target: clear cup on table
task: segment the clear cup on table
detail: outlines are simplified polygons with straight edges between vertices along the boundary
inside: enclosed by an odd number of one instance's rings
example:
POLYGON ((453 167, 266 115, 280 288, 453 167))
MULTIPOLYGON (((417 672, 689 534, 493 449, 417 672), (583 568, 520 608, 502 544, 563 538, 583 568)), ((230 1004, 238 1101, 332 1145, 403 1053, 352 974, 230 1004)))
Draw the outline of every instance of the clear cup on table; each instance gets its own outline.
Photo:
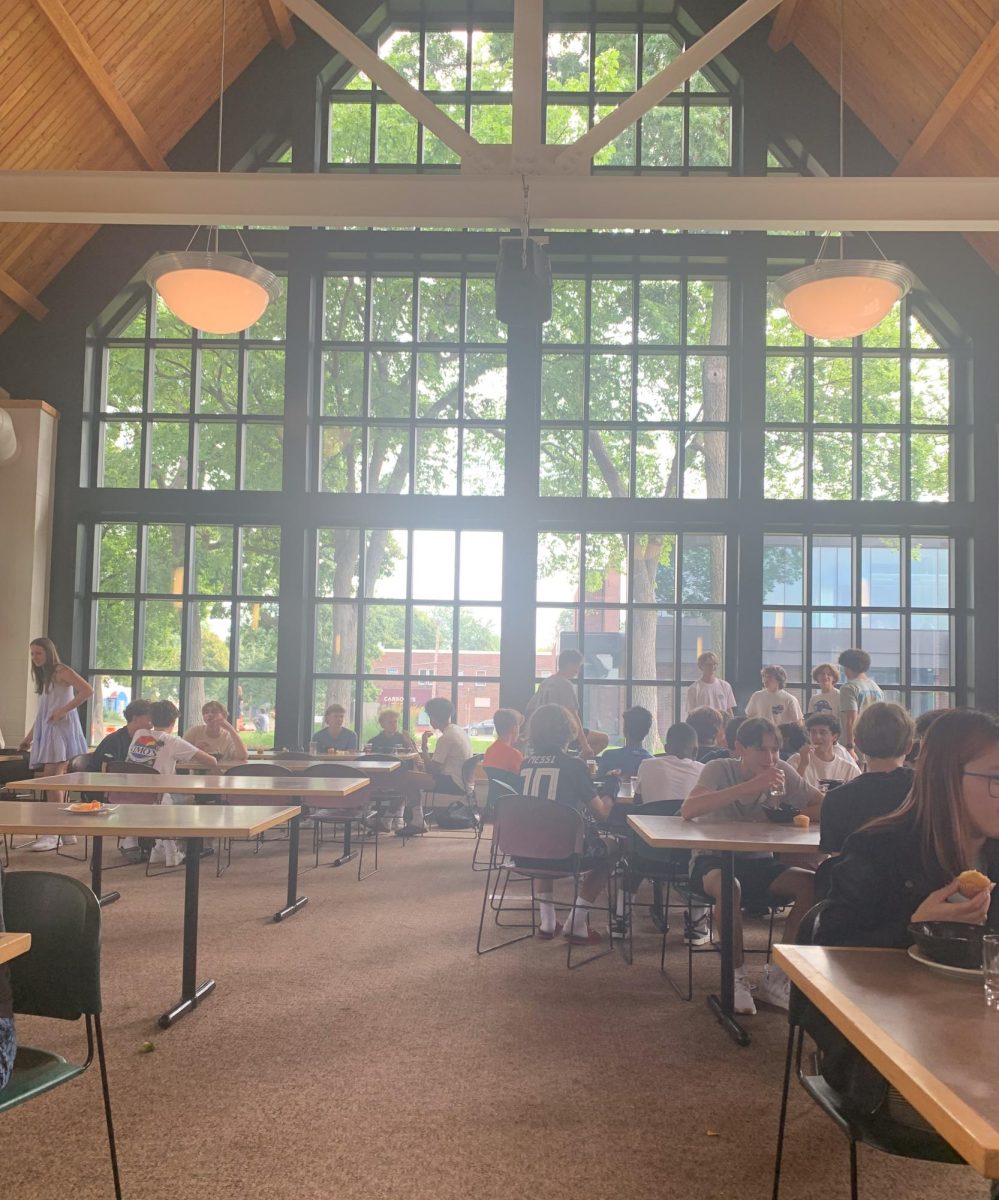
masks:
POLYGON ((991 933, 983 935, 982 942, 982 960, 984 979, 984 987, 985 999, 987 1007, 999 1011, 999 934, 991 933))

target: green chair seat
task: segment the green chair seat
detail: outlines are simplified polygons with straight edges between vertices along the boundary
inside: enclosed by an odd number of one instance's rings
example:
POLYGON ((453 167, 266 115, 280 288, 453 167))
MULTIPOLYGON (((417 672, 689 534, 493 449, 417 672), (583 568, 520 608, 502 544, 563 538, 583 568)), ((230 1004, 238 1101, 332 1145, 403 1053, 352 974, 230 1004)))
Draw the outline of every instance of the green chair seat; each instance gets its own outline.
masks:
POLYGON ((18 1046, 11 1076, 6 1086, 0 1090, 0 1112, 14 1107, 65 1083, 84 1072, 87 1064, 73 1064, 55 1053, 27 1046, 18 1046))

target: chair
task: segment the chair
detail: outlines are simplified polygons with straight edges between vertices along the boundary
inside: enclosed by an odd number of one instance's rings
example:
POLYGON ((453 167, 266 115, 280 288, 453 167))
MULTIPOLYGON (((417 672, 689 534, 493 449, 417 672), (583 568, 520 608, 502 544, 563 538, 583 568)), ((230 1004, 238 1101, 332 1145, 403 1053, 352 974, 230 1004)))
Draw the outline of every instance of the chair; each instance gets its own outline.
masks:
POLYGON ((488 859, 484 864, 479 857, 480 847, 483 840, 485 820, 494 814, 497 801, 504 796, 521 794, 521 779, 519 775, 497 768, 483 767, 488 784, 485 812, 480 819, 475 847, 473 852, 472 867, 473 871, 481 871, 488 870, 488 859))
MULTIPOLYGON (((67 772, 71 773, 80 772, 86 772, 90 770, 90 753, 85 754, 77 755, 70 759, 67 764, 67 772)), ((83 842, 84 850, 82 858, 78 856, 64 853, 60 848, 63 839, 60 834, 57 838, 55 851, 58 856, 65 857, 77 861, 87 862, 88 856, 89 837, 84 836, 83 842)), ((89 798, 89 794, 83 794, 80 799, 89 798)))
MULTIPOLYGON (((108 774, 138 774, 157 775, 155 768, 148 764, 140 764, 123 761, 112 761, 104 764, 104 772, 108 774)), ((152 793, 144 792, 115 792, 115 803, 121 803, 141 805, 157 805, 161 803, 163 793, 152 793)), ((155 839, 140 838, 141 857, 145 859, 145 877, 158 877, 180 868, 166 868, 162 871, 150 872, 149 856, 155 839)), ((114 870, 137 864, 126 862, 103 868, 105 870, 114 870)))
POLYGON ((314 834, 315 866, 318 867, 323 824, 328 823, 334 826, 334 837, 337 824, 344 824, 344 854, 338 864, 352 854, 352 834, 355 826, 360 834, 360 852, 358 858, 358 882, 378 870, 378 830, 369 828, 367 821, 370 811, 369 797, 370 785, 368 778, 362 770, 346 764, 334 763, 319 763, 311 766, 301 773, 303 777, 348 778, 363 779, 369 787, 341 798, 333 797, 322 798, 323 808, 308 807, 309 815, 314 819, 314 834), (369 835, 373 837, 374 853, 374 867, 366 874, 362 874, 364 851, 369 835))
MULTIPOLYGON (((476 771, 481 764, 483 755, 477 754, 466 760, 462 766, 462 785, 464 789, 464 804, 472 810, 471 823, 467 830, 440 832, 430 835, 431 839, 465 839, 466 832, 477 841, 481 836, 483 820, 475 802, 474 788, 476 771)), ((439 811, 445 811, 455 802, 461 803, 462 795, 451 792, 438 792, 434 790, 423 794, 430 797, 429 802, 424 802, 425 813, 428 824, 436 819, 440 831, 440 817, 436 815, 439 811), (437 797, 446 802, 442 809, 438 809, 434 802, 437 797)))
MULTIPOLYGON (((486 876, 477 942, 477 953, 482 955, 534 936, 538 930, 535 915, 535 880, 573 879, 573 907, 578 903, 582 860, 584 855, 586 822, 582 814, 573 808, 550 801, 515 794, 499 799, 496 806, 489 866, 486 876), (519 935, 483 949, 482 940, 486 909, 494 887, 504 880, 499 905, 494 905, 496 926, 504 928, 500 920, 507 885, 511 875, 530 880, 531 887, 530 926, 507 924, 507 928, 529 928, 530 932, 519 935), (550 866, 517 866, 515 858, 549 862, 550 866)), ((613 931, 607 948, 573 964, 573 940, 567 939, 567 968, 579 967, 613 952, 613 931)), ((612 916, 610 891, 608 887, 607 913, 609 921, 612 916)))
POLYGON ((3 882, 3 909, 8 927, 32 934, 31 950, 10 963, 14 1013, 72 1021, 85 1017, 88 1056, 82 1064, 72 1063, 54 1052, 27 1046, 18 1046, 10 1080, 0 1092, 0 1112, 13 1108, 66 1083, 82 1074, 93 1063, 95 1047, 99 1064, 115 1196, 120 1200, 121 1190, 101 1021, 100 957, 101 912, 99 903, 90 888, 72 877, 51 872, 23 871, 8 875, 3 882))
MULTIPOLYGON (((857 1144, 862 1143, 895 1156, 935 1162, 965 1165, 965 1160, 937 1133, 901 1124, 880 1105, 872 1112, 862 1111, 831 1085, 816 1066, 813 1074, 807 1074, 802 1064, 804 1038, 807 1033, 820 1048, 815 1057, 818 1064, 822 1061, 822 1044, 828 1044, 830 1023, 792 983, 790 994, 788 1019, 789 1025, 773 1184, 772 1200, 778 1200, 792 1065, 803 1089, 844 1134, 849 1142, 851 1200, 858 1199, 857 1144)), ((822 913, 828 903, 823 901, 813 907, 802 920, 796 940, 798 944, 816 944, 819 940, 822 913)))
MULTIPOLYGON (((223 773, 227 776, 242 777, 285 777, 295 774, 290 768, 271 762, 269 763, 245 763, 229 768, 223 773)), ((231 864, 232 839, 219 837, 217 844, 216 878, 220 877, 231 864), (223 848, 226 852, 226 863, 222 865, 223 848)), ((254 841, 254 854, 258 854, 262 844, 267 840, 281 841, 290 836, 290 832, 268 840, 264 834, 258 835, 254 841)), ((211 799, 224 804, 225 799, 220 796, 211 799)))

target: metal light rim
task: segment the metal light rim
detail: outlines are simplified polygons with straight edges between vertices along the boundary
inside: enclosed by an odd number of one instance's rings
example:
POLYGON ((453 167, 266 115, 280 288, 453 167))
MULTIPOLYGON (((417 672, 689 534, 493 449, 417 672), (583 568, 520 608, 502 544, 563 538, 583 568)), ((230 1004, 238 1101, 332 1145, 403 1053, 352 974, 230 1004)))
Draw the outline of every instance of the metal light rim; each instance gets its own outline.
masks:
POLYGON ((178 251, 158 254, 148 261, 143 271, 144 280, 155 289, 160 277, 169 273, 187 270, 207 270, 241 277, 256 284, 266 291, 269 301, 276 301, 280 296, 280 281, 278 276, 266 268, 236 256, 212 251, 178 251))
POLYGON ((893 283, 899 290, 899 301, 912 290, 916 282, 915 274, 899 263, 883 260, 839 259, 829 259, 816 262, 794 270, 775 279, 773 285, 781 301, 798 288, 808 284, 835 278, 876 278, 893 283))

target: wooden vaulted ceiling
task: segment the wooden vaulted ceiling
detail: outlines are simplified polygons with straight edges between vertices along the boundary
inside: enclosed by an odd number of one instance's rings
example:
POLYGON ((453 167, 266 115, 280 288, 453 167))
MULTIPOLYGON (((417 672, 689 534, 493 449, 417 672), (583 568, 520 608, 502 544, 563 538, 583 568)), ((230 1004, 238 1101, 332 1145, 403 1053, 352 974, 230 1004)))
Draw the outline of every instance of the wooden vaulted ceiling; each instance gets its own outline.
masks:
MULTIPOLYGON (((0 4, 0 169, 168 169, 163 157, 217 100, 221 0, 3 0, 0 4)), ((899 173, 939 175, 999 175, 999 0, 845 0, 845 101, 899 163, 899 173)), ((45 287, 95 231, 91 226, 0 225, 0 332, 23 311, 43 320, 45 287)), ((840 0, 784 0, 773 19, 769 44, 778 54, 792 43, 835 89, 839 81, 840 0)), ((295 35, 282 0, 228 0, 226 79, 231 82, 272 39, 287 47, 295 35)), ((999 235, 973 235, 970 240, 995 270, 999 270, 999 235)))

